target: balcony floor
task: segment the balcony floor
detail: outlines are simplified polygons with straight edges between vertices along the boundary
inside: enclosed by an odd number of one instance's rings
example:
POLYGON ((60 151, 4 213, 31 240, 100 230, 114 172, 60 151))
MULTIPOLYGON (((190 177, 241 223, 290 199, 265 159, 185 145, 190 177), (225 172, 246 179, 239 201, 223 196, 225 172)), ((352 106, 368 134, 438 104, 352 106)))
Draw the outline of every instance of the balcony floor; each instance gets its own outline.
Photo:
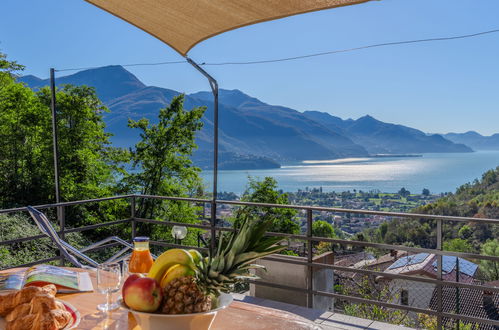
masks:
POLYGON ((233 294, 234 300, 283 311, 290 313, 296 314, 317 324, 317 329, 332 330, 359 330, 363 329, 374 330, 410 330, 411 328, 375 321, 354 317, 339 313, 335 313, 327 311, 322 311, 285 303, 254 297, 242 294, 233 294))

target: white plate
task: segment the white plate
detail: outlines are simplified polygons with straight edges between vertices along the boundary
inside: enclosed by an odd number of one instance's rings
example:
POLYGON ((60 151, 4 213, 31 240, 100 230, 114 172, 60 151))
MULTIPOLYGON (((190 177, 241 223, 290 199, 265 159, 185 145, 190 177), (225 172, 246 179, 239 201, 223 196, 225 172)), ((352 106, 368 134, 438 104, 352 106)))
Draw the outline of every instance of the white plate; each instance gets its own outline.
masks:
MULTIPOLYGON (((74 306, 67 302, 59 299, 55 300, 60 302, 65 306, 67 311, 71 313, 72 318, 69 323, 64 329, 65 330, 73 329, 77 327, 79 324, 81 320, 81 316, 77 309, 74 306)), ((6 322, 4 318, 0 317, 0 330, 5 330, 6 326, 6 322)))

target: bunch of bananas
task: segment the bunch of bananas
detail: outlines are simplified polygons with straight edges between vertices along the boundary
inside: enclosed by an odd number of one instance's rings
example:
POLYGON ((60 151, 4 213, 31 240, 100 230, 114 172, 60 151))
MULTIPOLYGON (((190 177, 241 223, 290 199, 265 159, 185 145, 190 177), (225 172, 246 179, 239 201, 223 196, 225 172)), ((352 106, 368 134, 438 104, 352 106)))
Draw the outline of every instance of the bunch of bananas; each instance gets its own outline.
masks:
POLYGON ((196 250, 170 249, 160 255, 153 264, 147 276, 153 278, 160 283, 160 285, 163 290, 169 283, 175 279, 188 276, 194 276, 198 268, 197 266, 203 256, 196 250))

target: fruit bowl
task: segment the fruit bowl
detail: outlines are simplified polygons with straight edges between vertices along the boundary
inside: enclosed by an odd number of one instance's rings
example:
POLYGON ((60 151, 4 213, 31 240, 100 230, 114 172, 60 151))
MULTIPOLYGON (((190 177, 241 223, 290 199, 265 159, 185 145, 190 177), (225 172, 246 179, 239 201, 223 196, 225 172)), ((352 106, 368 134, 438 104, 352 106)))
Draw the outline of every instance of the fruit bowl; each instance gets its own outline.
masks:
POLYGON ((141 312, 133 310, 127 307, 121 299, 120 303, 121 307, 132 313, 138 325, 144 330, 172 329, 179 330, 209 330, 218 311, 226 308, 232 303, 233 299, 231 294, 221 293, 218 299, 218 307, 207 312, 186 314, 165 314, 141 312))

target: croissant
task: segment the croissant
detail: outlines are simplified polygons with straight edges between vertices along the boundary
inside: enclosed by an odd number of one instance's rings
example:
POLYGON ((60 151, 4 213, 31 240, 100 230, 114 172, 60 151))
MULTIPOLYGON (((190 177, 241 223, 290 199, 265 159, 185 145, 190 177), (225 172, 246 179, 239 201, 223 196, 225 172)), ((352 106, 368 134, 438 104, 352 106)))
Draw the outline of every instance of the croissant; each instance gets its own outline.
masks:
POLYGON ((10 322, 26 315, 30 314, 49 313, 53 309, 57 308, 56 302, 54 298, 48 295, 44 294, 38 294, 33 297, 31 301, 27 303, 21 304, 15 307, 5 318, 7 322, 10 322))
POLYGON ((27 303, 21 304, 17 306, 5 317, 5 321, 7 322, 11 322, 18 318, 19 317, 25 316, 32 313, 31 312, 32 306, 31 302, 27 303))
POLYGON ((42 291, 42 289, 38 287, 28 287, 19 291, 12 293, 6 295, 0 296, 0 316, 4 317, 12 311, 18 305, 30 302, 34 296, 42 291))
POLYGON ((53 297, 55 297, 57 292, 57 288, 56 286, 52 284, 49 284, 42 287, 41 288, 43 293, 47 294, 53 297))
POLYGON ((56 310, 51 310, 50 313, 55 322, 57 329, 63 329, 69 323, 72 318, 72 315, 65 308, 64 310, 60 309, 54 309, 56 310))
POLYGON ((6 324, 6 330, 59 330, 58 325, 53 317, 52 317, 50 312, 46 314, 28 314, 15 320, 6 324))
POLYGON ((0 297, 0 316, 4 316, 7 322, 6 330, 56 330, 64 328, 69 322, 72 317, 63 304, 55 300, 55 295, 57 291, 56 286, 52 285, 47 285, 41 288, 39 287, 27 287, 17 292, 0 297))
POLYGON ((11 322, 7 322, 6 330, 57 330, 62 329, 68 324, 71 319, 71 315, 69 312, 60 310, 52 310, 47 313, 29 314, 22 317, 18 318, 11 322))

